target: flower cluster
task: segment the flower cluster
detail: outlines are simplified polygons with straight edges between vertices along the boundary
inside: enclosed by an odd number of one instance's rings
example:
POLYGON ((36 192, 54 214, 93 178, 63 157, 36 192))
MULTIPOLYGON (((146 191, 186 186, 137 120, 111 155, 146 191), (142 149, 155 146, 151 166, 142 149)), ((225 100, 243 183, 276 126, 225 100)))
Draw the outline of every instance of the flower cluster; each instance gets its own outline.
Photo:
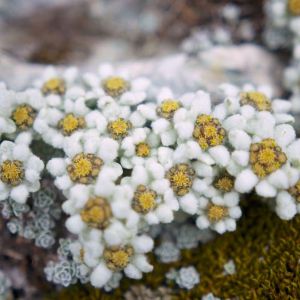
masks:
MULTIPOLYGON (((72 262, 66 260, 49 266, 47 273, 49 280, 67 285, 76 281, 77 266, 84 270, 84 279, 96 287, 113 287, 123 274, 131 278, 140 279, 143 273, 151 272, 153 268, 147 260, 146 254, 152 250, 154 242, 145 228, 155 225, 168 224, 174 221, 179 212, 192 217, 196 225, 204 234, 197 235, 196 228, 191 225, 183 226, 176 238, 176 245, 171 242, 162 243, 155 252, 163 262, 178 260, 181 248, 193 248, 202 240, 209 239, 211 229, 219 234, 236 229, 236 223, 242 213, 239 203, 241 195, 255 191, 260 197, 275 199, 276 212, 283 219, 291 219, 299 209, 300 190, 299 175, 300 170, 299 141, 291 124, 295 120, 289 113, 291 104, 285 100, 273 99, 269 90, 248 85, 241 88, 226 84, 221 86, 216 94, 223 99, 220 104, 213 106, 212 95, 203 90, 176 96, 169 87, 154 88, 147 78, 131 78, 128 74, 120 73, 108 65, 102 65, 97 75, 91 73, 80 75, 74 67, 61 72, 51 68, 27 91, 15 93, 2 86, 0 96, 8 100, 5 109, 1 110, 0 128, 3 140, 0 146, 0 200, 9 198, 23 205, 30 192, 36 192, 39 188, 40 175, 44 163, 32 153, 29 147, 32 140, 41 139, 47 144, 60 150, 61 156, 53 157, 47 162, 46 169, 53 176, 55 185, 66 197, 61 209, 67 214, 66 227, 77 238, 68 246, 73 258, 72 262)), ((181 286, 191 286, 182 282, 181 286)))

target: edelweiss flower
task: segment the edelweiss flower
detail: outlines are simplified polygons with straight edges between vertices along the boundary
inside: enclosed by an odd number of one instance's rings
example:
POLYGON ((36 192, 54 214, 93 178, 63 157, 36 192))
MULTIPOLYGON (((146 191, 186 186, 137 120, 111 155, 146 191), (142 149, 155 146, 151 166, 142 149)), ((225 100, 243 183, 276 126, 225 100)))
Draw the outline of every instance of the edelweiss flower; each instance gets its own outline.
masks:
POLYGON ((16 131, 21 132, 28 132, 32 133, 32 128, 36 118, 37 112, 44 106, 44 102, 43 98, 41 94, 38 90, 32 89, 28 89, 22 92, 15 93, 6 89, 4 85, 1 85, 0 90, 1 95, 2 93, 3 100, 0 99, 1 105, 0 120, 0 124, 3 123, 0 127, 0 132, 7 133, 12 133, 16 131))
POLYGON ((79 183, 84 185, 95 184, 95 188, 96 192, 107 189, 110 183, 115 181, 122 173, 122 169, 120 165, 114 162, 118 155, 119 144, 114 140, 107 137, 99 137, 97 130, 95 131, 91 130, 86 132, 79 132, 75 133, 70 137, 66 138, 64 149, 66 156, 65 158, 54 158, 49 161, 47 165, 47 169, 52 175, 56 177, 55 182, 56 186, 67 194, 71 187, 79 183))
POLYGON ((126 177, 122 179, 121 184, 126 190, 123 194, 123 198, 119 198, 115 205, 118 206, 118 210, 126 211, 127 219, 127 226, 136 226, 141 220, 145 220, 148 224, 169 223, 174 219, 174 211, 179 210, 179 204, 171 188, 169 180, 165 176, 165 171, 162 165, 161 165, 154 159, 149 159, 145 165, 138 165, 133 168, 131 177, 126 177))
MULTIPOLYGON (((129 112, 131 107, 137 105, 145 100, 147 95, 146 92, 150 85, 150 81, 145 78, 139 78, 131 79, 129 75, 125 72, 119 72, 110 65, 104 64, 99 67, 98 75, 90 74, 84 75, 84 81, 92 90, 89 94, 88 98, 97 98, 97 105, 101 112, 107 117, 125 116, 129 112)), ((138 115, 138 111, 134 113, 138 115)))
POLYGON ((172 199, 175 197, 179 202, 181 209, 185 212, 189 214, 196 214, 198 207, 198 200, 199 194, 197 190, 197 186, 195 180, 196 176, 196 172, 192 164, 187 161, 183 160, 177 160, 173 159, 173 165, 165 171, 165 177, 169 182, 170 187, 168 190, 166 195, 172 199))
POLYGON ((300 141, 295 139, 296 137, 295 132, 292 126, 287 124, 281 124, 276 126, 270 127, 269 136, 264 138, 249 135, 244 130, 232 130, 229 135, 229 141, 235 150, 232 154, 232 159, 227 169, 231 175, 236 176, 235 188, 238 192, 243 193, 249 192, 255 187, 256 193, 264 197, 272 197, 276 196, 278 190, 285 189, 294 184, 297 179, 297 168, 299 168, 299 153, 300 141))
POLYGON ((75 100, 65 99, 63 108, 50 107, 48 106, 40 110, 38 115, 34 124, 34 128, 41 136, 45 142, 57 148, 63 148, 66 138, 71 136, 75 133, 87 129, 98 129, 99 135, 105 132, 107 124, 107 121, 101 113, 96 110, 92 111, 86 106, 84 97, 80 97, 75 100))
POLYGON ((241 210, 239 206, 238 207, 239 198, 237 193, 226 193, 223 197, 219 196, 214 196, 209 199, 202 197, 199 198, 199 209, 197 213, 199 216, 196 222, 197 226, 201 229, 211 228, 221 234, 227 231, 234 231, 236 228, 236 219, 239 219, 241 216, 241 210))
POLYGON ((4 200, 10 197, 18 203, 25 203, 28 197, 30 192, 36 192, 40 187, 40 175, 44 167, 43 163, 37 156, 33 155, 26 144, 9 142, 10 141, 3 141, 0 146, 0 200, 4 200))
POLYGON ((42 77, 34 82, 34 86, 38 89, 44 94, 44 98, 47 104, 48 105, 54 107, 60 107, 63 103, 65 99, 75 99, 84 95, 84 89, 82 84, 79 79, 78 70, 74 67, 68 68, 64 71, 59 71, 53 67, 48 67, 42 75, 42 77))
POLYGON ((77 234, 85 234, 89 231, 96 230, 103 232, 103 238, 108 245, 112 243, 117 244, 122 242, 122 234, 116 235, 112 237, 111 232, 115 230, 116 226, 123 226, 122 222, 126 221, 128 213, 130 209, 127 204, 126 201, 128 190, 125 186, 116 185, 114 182, 109 182, 107 179, 102 185, 106 185, 100 190, 93 185, 76 184, 71 188, 67 201, 63 204, 63 208, 66 213, 72 215, 67 220, 66 225, 70 232, 77 234))
POLYGON ((153 247, 153 241, 150 237, 143 235, 138 236, 133 232, 129 232, 125 227, 117 226, 114 232, 110 233, 114 236, 120 234, 125 238, 123 242, 119 244, 114 244, 108 245, 103 243, 101 234, 97 231, 91 231, 70 247, 74 255, 81 258, 84 263, 92 269, 90 280, 92 285, 99 288, 104 286, 110 279, 114 273, 123 271, 127 277, 135 279, 142 279, 142 272, 150 272, 154 269, 147 260, 145 253, 150 252, 153 247))
POLYGON ((290 123, 294 122, 294 118, 288 113, 291 109, 291 103, 288 101, 277 99, 271 100, 272 94, 268 87, 260 87, 256 88, 251 85, 245 85, 242 90, 233 85, 228 84, 220 85, 220 90, 222 94, 222 103, 216 106, 213 114, 223 121, 223 125, 226 130, 241 128, 248 128, 253 131, 258 135, 269 131, 269 127, 261 126, 263 121, 267 119, 266 125, 272 125, 272 123, 280 124, 283 123, 290 123))
POLYGON ((168 88, 162 88, 159 92, 157 96, 157 104, 148 104, 142 105, 138 108, 143 115, 148 119, 152 121, 151 127, 156 134, 160 136, 161 141, 164 146, 170 146, 175 144, 177 137, 173 122, 174 114, 183 106, 188 106, 190 102, 191 94, 184 95, 178 99, 174 97, 173 92, 168 88))
POLYGON ((131 169, 134 165, 138 165, 145 164, 145 162, 156 155, 159 144, 159 139, 155 134, 151 132, 149 128, 135 128, 129 136, 125 137, 121 143, 121 147, 120 148, 122 152, 121 159, 121 163, 124 168, 131 169))

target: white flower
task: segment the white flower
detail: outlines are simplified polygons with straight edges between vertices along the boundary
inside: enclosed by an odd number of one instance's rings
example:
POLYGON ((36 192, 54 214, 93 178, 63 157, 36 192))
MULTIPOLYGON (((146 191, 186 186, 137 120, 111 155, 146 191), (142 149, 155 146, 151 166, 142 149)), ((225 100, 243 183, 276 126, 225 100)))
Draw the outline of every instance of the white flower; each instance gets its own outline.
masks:
POLYGON ((71 136, 78 131, 82 131, 85 129, 97 129, 101 135, 106 129, 107 122, 103 115, 98 110, 90 111, 86 106, 84 97, 80 97, 74 100, 66 99, 64 102, 64 107, 60 108, 47 106, 40 110, 34 123, 34 129, 38 132, 45 142, 56 148, 63 148, 66 138, 71 136))
POLYGON ((215 196, 209 199, 202 197, 198 198, 199 204, 198 217, 196 221, 197 226, 201 229, 211 228, 221 234, 227 231, 234 231, 236 228, 236 220, 241 217, 241 210, 238 205, 239 199, 238 195, 229 193, 228 193, 223 196, 225 197, 215 196))
MULTIPOLYGON (((174 96, 173 92, 168 88, 162 88, 157 96, 158 107, 155 107, 149 103, 148 106, 142 106, 139 109, 143 115, 149 115, 153 120, 153 113, 156 109, 157 116, 151 125, 153 132, 160 136, 162 145, 167 146, 175 145, 178 137, 182 139, 188 139, 192 135, 194 114, 198 114, 195 108, 195 94, 191 93, 186 94, 178 98, 174 96)), ((205 110, 206 103, 203 103, 203 109, 205 110)))
POLYGON ((0 146, 0 200, 4 200, 10 197, 18 203, 25 203, 30 193, 35 192, 40 188, 40 176, 45 164, 36 156, 32 154, 27 144, 19 143, 15 143, 7 141, 3 141, 0 146))
POLYGON ((0 100, 0 134, 5 133, 10 134, 16 132, 29 132, 32 136, 32 128, 36 118, 38 111, 46 104, 39 90, 33 89, 28 89, 22 92, 17 92, 17 93, 7 90, 4 85, 0 85, 0 97, 4 99, 0 100))
MULTIPOLYGON (((100 65, 99 70, 97 75, 89 73, 83 76, 84 81, 91 90, 87 98, 93 98, 97 99, 97 105, 105 117, 126 117, 132 107, 134 107, 145 100, 147 95, 147 91, 150 85, 150 81, 145 78, 131 78, 127 72, 120 72, 108 64, 100 65)), ((137 110, 134 114, 138 115, 137 110)))
POLYGON ((223 202, 224 201, 228 203, 232 201, 235 203, 239 201, 239 193, 234 189, 235 180, 234 176, 230 175, 226 169, 215 166, 211 166, 203 163, 199 161, 192 163, 196 173, 196 178, 193 185, 195 190, 202 196, 208 199, 215 198, 213 197, 223 198, 223 202))
MULTIPOLYGON (((64 211, 71 216, 67 219, 66 226, 71 233, 76 234, 85 234, 90 231, 99 231, 99 234, 102 234, 106 244, 111 245, 122 243, 123 239, 128 237, 127 228, 125 232, 121 229, 119 229, 119 234, 112 234, 119 226, 123 226, 121 222, 125 222, 131 209, 125 198, 128 191, 125 187, 111 183, 111 188, 104 190, 99 190, 92 185, 75 184, 70 190, 68 200, 64 202, 63 207, 64 211)), ((103 184, 107 184, 105 181, 103 184)))
POLYGON ((101 236, 95 232, 91 232, 87 235, 81 237, 80 241, 70 247, 75 256, 81 256, 82 261, 92 269, 90 280, 92 285, 99 288, 104 286, 110 279, 115 272, 123 271, 127 277, 134 279, 142 279, 142 273, 152 272, 153 266, 148 263, 145 253, 150 252, 153 247, 153 240, 149 237, 145 235, 137 235, 133 233, 122 244, 111 246, 103 244, 101 236))
POLYGON ((126 190, 122 192, 123 197, 119 197, 114 204, 117 210, 126 212, 128 226, 136 226, 143 220, 149 224, 170 223, 174 218, 174 211, 179 210, 179 204, 171 188, 169 180, 165 176, 165 169, 154 159, 149 159, 145 165, 137 165, 133 168, 131 176, 123 178, 120 185, 126 190))
POLYGON ((79 183, 87 185, 91 184, 95 184, 95 190, 97 191, 109 192, 113 187, 113 182, 115 182, 122 173, 122 169, 120 165, 113 161, 117 158, 119 146, 118 142, 108 137, 99 137, 97 130, 92 130, 84 132, 78 132, 65 139, 64 149, 66 156, 65 158, 54 158, 49 161, 47 166, 48 171, 55 177, 55 185, 67 195, 71 187, 79 183))
POLYGON ((32 84, 43 93, 47 105, 53 107, 61 107, 63 104, 65 99, 73 100, 83 96, 85 92, 83 85, 79 77, 79 74, 77 68, 73 67, 68 68, 64 70, 59 70, 51 66, 47 67, 42 76, 32 84))
POLYGON ((249 193, 254 187, 258 195, 265 197, 276 197, 278 190, 286 189, 294 182, 297 175, 297 168, 299 168, 299 154, 295 154, 299 151, 300 141, 295 139, 296 137, 295 132, 292 126, 288 124, 281 124, 277 126, 273 123, 265 126, 269 128, 269 135, 264 137, 252 136, 246 132, 238 129, 232 130, 229 134, 229 141, 235 150, 233 151, 231 160, 227 168, 228 172, 232 175, 236 177, 235 188, 239 193, 249 193))
POLYGON ((294 118, 289 113, 292 107, 290 102, 282 99, 272 99, 272 92, 268 86, 256 87, 250 84, 245 85, 242 89, 230 84, 222 84, 220 88, 222 103, 218 104, 214 109, 214 116, 223 121, 223 125, 226 131, 233 129, 245 129, 261 135, 268 131, 269 128, 259 127, 266 118, 268 123, 272 122, 277 124, 286 123, 290 123, 294 122, 294 118))
POLYGON ((144 163, 153 157, 157 155, 157 149, 159 145, 159 138, 155 134, 151 132, 149 128, 135 128, 129 136, 126 137, 122 140, 120 148, 121 152, 121 164, 124 168, 131 169, 135 165, 139 165, 146 164, 144 163))

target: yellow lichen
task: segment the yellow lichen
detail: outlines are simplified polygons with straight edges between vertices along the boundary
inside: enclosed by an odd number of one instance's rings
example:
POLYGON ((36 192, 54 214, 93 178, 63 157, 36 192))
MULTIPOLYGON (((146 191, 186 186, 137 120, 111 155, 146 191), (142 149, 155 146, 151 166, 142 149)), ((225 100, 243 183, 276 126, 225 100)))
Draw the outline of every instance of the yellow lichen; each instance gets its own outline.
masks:
POLYGON ((76 117, 73 113, 69 113, 62 119, 58 122, 58 128, 62 131, 64 135, 68 136, 75 132, 76 130, 84 128, 86 125, 86 121, 85 123, 84 117, 76 117))
POLYGON ((216 146, 222 144, 226 134, 224 129, 221 125, 220 121, 216 118, 213 117, 209 115, 202 114, 197 117, 194 127, 193 135, 194 139, 198 142, 199 146, 204 150, 207 150, 208 148, 216 146))
POLYGON ((21 161, 15 160, 5 160, 0 166, 0 175, 1 181, 5 183, 13 186, 17 186, 18 185, 23 181, 24 177, 24 173, 23 164, 21 161))
POLYGON ((12 113, 11 118, 15 123, 18 129, 21 130, 25 130, 31 127, 32 127, 36 114, 35 110, 29 105, 27 104, 23 104, 18 106, 17 106, 13 112, 12 113))
POLYGON ((151 211, 156 207, 156 200, 157 196, 156 192, 150 189, 143 185, 139 185, 136 190, 134 196, 132 203, 132 208, 137 212, 142 214, 146 214, 151 211))
POLYGON ((207 210, 207 214, 208 218, 211 222, 217 222, 221 220, 228 215, 228 208, 223 206, 217 205, 212 205, 214 204, 210 205, 209 206, 207 210))
POLYGON ((111 136, 116 140, 121 139, 128 135, 129 131, 132 127, 132 126, 131 122, 126 120, 122 118, 118 118, 118 119, 109 122, 107 126, 107 129, 111 136))
POLYGON ((87 223, 88 226, 95 228, 101 229, 105 229, 109 224, 109 222, 112 216, 112 213, 111 208, 109 204, 104 198, 99 197, 95 197, 89 199, 83 209, 80 213, 81 219, 82 217, 83 222, 87 223))
POLYGON ((130 262, 131 257, 132 257, 134 252, 132 247, 130 246, 125 246, 123 247, 116 247, 106 248, 104 251, 103 256, 106 262, 107 267, 113 271, 115 271, 114 272, 123 270, 130 262))
POLYGON ((164 118, 168 119, 172 119, 175 113, 181 106, 180 102, 176 100, 170 99, 166 99, 157 107, 157 111, 158 115, 164 118))
POLYGON ((140 157, 144 157, 144 158, 149 156, 151 151, 149 144, 148 144, 144 142, 140 142, 142 143, 138 143, 135 148, 136 155, 140 157))
POLYGON ((241 93, 240 97, 240 101, 241 105, 250 105, 259 111, 271 111, 271 107, 272 108, 270 99, 264 94, 260 92, 255 91, 251 91, 249 92, 245 92, 241 93))
POLYGON ((89 184, 93 182, 98 175, 103 164, 103 161, 98 157, 93 154, 88 154, 80 153, 75 156, 72 160, 71 164, 67 166, 67 170, 70 177, 73 182, 76 182, 84 184, 89 184))
POLYGON ((189 192, 192 186, 194 180, 195 174, 195 172, 192 167, 191 167, 187 164, 177 164, 168 171, 166 175, 167 179, 169 180, 175 194, 179 196, 183 196, 189 192))
POLYGON ((107 94, 113 97, 117 97, 121 95, 128 90, 129 90, 130 86, 129 82, 122 78, 123 77, 113 76, 103 80, 102 85, 103 88, 107 94))
POLYGON ((258 143, 251 144, 250 149, 250 159, 251 167, 254 173, 261 178, 262 178, 281 168, 281 166, 285 164, 287 160, 286 154, 282 151, 281 147, 277 145, 276 141, 270 138, 269 139, 265 139, 258 143))
POLYGON ((48 80, 43 84, 42 89, 42 93, 46 95, 51 94, 63 95, 65 93, 66 89, 66 84, 64 80, 60 78, 56 77, 58 78, 52 78, 48 80))
POLYGON ((288 9, 291 14, 295 16, 299 16, 300 14, 300 0, 288 0, 288 9))
POLYGON ((232 191, 232 190, 234 186, 234 177, 229 174, 229 173, 225 171, 220 174, 220 175, 216 177, 213 183, 213 185, 214 187, 222 192, 226 193, 232 191))

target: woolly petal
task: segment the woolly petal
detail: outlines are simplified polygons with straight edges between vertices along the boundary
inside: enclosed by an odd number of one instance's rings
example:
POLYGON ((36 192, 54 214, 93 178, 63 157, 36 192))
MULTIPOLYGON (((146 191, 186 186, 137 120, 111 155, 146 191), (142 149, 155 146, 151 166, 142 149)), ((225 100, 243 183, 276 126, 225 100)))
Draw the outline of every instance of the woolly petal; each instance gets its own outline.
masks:
POLYGON ((104 263, 100 263, 93 271, 91 274, 90 279, 91 283, 94 287, 99 288, 103 287, 110 279, 112 276, 112 271, 108 269, 104 263))

